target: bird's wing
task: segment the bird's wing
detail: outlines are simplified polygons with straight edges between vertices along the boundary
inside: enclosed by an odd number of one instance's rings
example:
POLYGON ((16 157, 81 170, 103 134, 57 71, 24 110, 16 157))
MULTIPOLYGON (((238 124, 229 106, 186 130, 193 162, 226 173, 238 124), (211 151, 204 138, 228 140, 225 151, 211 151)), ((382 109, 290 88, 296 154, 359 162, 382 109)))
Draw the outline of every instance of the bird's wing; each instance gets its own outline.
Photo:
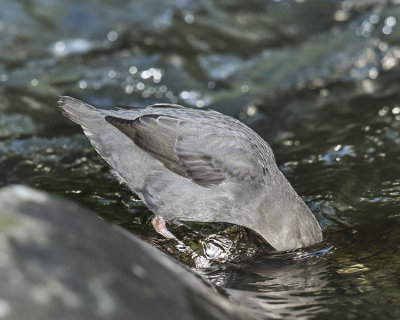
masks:
POLYGON ((236 135, 228 128, 216 128, 209 125, 196 127, 196 123, 172 116, 155 114, 146 114, 134 119, 123 119, 111 116, 105 117, 107 121, 129 137, 138 146, 162 162, 166 168, 180 175, 188 178, 200 185, 206 187, 217 185, 226 180, 238 179, 245 180, 259 181, 266 172, 266 167, 251 143, 236 135))
MULTIPOLYGON (((168 108, 183 109, 188 107, 181 106, 181 105, 165 103, 157 103, 159 104, 154 104, 147 107, 148 108, 168 108)), ((116 104, 115 107, 117 109, 121 110, 125 110, 140 109, 140 107, 127 105, 116 104)))

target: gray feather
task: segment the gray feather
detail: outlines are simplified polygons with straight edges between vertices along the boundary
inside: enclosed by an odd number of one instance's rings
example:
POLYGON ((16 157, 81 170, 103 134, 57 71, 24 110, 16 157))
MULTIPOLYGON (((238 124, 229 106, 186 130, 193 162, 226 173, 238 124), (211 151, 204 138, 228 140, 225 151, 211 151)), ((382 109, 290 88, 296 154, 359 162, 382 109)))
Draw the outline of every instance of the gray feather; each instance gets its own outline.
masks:
POLYGON ((239 121, 214 111, 201 110, 166 104, 150 106, 146 108, 137 108, 117 110, 100 110, 71 97, 60 97, 59 106, 66 117, 81 125, 97 152, 103 157, 116 173, 149 207, 153 212, 167 220, 173 220, 211 222, 229 222, 245 226, 254 230, 262 236, 277 250, 288 250, 314 244, 322 240, 321 228, 311 212, 276 166, 275 159, 270 147, 259 135, 239 121))
POLYGON ((232 145, 232 140, 228 140, 229 131, 220 131, 210 127, 196 128, 196 124, 186 120, 182 120, 176 117, 157 114, 145 114, 135 119, 131 120, 107 116, 106 120, 130 138, 138 146, 159 160, 169 169, 175 173, 190 179, 204 187, 208 187, 222 183, 225 179, 238 179, 261 180, 264 173, 261 164, 256 162, 244 152, 246 143, 236 137, 236 143, 232 145), (229 157, 225 157, 228 150, 229 157))

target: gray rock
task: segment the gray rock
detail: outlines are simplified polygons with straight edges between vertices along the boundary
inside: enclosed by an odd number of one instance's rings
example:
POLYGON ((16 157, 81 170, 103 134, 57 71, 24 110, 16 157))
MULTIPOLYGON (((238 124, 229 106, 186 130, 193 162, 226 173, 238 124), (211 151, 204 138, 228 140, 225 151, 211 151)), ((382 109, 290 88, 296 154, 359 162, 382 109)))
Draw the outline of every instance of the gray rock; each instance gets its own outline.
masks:
POLYGON ((75 204, 23 186, 13 186, 0 189, 0 319, 175 319, 248 319, 248 315, 243 316, 240 310, 186 269, 161 252, 125 231, 98 219, 96 215, 75 204))

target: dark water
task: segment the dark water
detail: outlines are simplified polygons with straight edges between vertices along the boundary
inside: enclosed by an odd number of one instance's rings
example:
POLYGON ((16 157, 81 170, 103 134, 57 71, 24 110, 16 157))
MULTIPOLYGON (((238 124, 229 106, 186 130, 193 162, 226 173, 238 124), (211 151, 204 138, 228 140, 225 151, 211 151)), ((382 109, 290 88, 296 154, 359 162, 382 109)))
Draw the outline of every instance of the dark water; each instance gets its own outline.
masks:
POLYGON ((317 217, 324 230, 325 242, 305 251, 275 254, 257 242, 253 235, 225 224, 173 227, 174 232, 197 252, 203 254, 202 241, 221 256, 225 249, 231 253, 225 263, 212 262, 211 267, 200 271, 236 303, 249 308, 261 319, 399 319, 400 315, 400 9, 399 1, 360 0, 282 1, 155 1, 110 1, 0 0, 0 186, 20 183, 46 190, 77 201, 94 210, 103 218, 120 225, 187 263, 192 263, 171 244, 159 238, 150 225, 151 214, 135 196, 114 180, 104 162, 99 158, 77 126, 62 117, 56 106, 57 95, 70 94, 107 109, 114 104, 144 105, 162 101, 200 107, 210 107, 239 118, 249 125, 272 145, 278 164, 317 217), (311 253, 329 249, 321 254, 311 253))

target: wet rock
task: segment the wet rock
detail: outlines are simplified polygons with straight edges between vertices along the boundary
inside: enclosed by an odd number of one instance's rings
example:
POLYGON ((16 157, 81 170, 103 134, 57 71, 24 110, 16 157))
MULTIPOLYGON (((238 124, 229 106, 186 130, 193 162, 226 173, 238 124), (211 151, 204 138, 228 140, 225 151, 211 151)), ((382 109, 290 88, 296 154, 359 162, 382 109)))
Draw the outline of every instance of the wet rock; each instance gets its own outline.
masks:
POLYGON ((121 229, 99 220, 95 215, 75 204, 23 186, 13 186, 0 189, 0 288, 0 318, 25 319, 193 319, 249 319, 234 306, 195 276, 161 252, 121 229))

